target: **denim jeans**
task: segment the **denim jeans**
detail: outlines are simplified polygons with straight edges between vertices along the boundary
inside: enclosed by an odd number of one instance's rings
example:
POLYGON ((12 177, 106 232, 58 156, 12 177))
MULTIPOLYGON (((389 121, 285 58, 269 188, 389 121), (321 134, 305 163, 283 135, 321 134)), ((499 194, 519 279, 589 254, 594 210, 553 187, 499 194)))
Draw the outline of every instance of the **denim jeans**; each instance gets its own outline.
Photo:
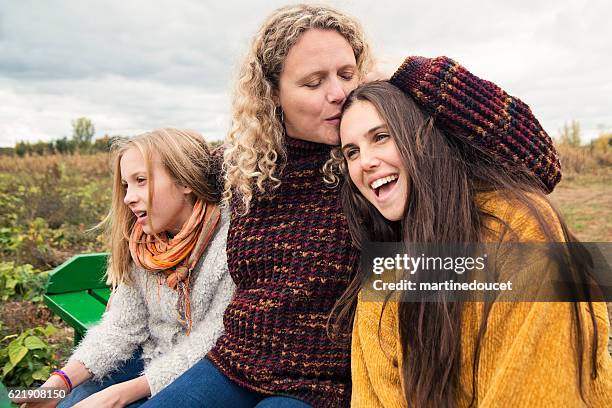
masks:
POLYGON ((235 384, 221 373, 217 369, 207 358, 203 358, 173 382, 145 403, 141 408, 164 407, 195 407, 220 408, 312 408, 308 404, 293 398, 281 396, 269 396, 247 390, 235 384))
MULTIPOLYGON (((130 359, 113 372, 101 382, 97 382, 92 380, 87 381, 74 388, 70 394, 60 402, 57 408, 66 408, 70 407, 84 399, 110 386, 136 378, 141 375, 144 369, 143 362, 141 356, 142 351, 139 348, 130 359)), ((136 408, 143 404, 146 400, 146 398, 134 402, 126 406, 126 408, 136 408)))

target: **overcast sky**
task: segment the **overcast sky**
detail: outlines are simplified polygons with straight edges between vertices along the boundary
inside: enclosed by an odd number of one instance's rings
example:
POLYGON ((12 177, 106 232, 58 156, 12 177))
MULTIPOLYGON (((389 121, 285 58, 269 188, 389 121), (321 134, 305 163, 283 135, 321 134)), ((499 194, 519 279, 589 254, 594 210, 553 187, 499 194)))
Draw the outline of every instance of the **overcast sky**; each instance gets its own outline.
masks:
MULTIPOLYGON (((107 0, 101 1, 65 0, 0 0, 0 146, 12 146, 19 140, 48 140, 71 135, 71 119, 87 116, 94 122, 97 138, 107 134, 133 135, 150 129, 169 126, 190 128, 200 131, 210 140, 223 138, 229 123, 229 97, 236 71, 252 36, 268 14, 286 1, 107 0)), ((324 2, 356 16, 365 28, 377 56, 392 66, 408 55, 448 55, 477 75, 493 81, 528 104, 550 135, 556 136, 560 127, 573 119, 580 121, 584 139, 590 139, 603 130, 612 130, 612 2, 604 0, 489 1, 443 0, 434 2, 412 1, 337 0, 324 2)))

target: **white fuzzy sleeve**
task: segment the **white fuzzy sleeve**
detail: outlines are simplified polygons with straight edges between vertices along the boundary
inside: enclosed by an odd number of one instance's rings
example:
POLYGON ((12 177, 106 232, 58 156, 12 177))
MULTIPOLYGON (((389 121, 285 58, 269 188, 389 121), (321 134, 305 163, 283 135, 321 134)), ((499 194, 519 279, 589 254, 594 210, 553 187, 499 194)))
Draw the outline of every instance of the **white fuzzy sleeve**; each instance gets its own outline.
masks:
POLYGON ((149 336, 147 328, 147 309, 140 290, 135 284, 131 286, 120 284, 112 294, 112 305, 108 311, 103 314, 102 319, 96 326, 90 328, 70 358, 70 360, 77 360, 83 363, 92 374, 95 380, 99 380, 111 372, 132 356, 137 347, 145 342, 149 336))

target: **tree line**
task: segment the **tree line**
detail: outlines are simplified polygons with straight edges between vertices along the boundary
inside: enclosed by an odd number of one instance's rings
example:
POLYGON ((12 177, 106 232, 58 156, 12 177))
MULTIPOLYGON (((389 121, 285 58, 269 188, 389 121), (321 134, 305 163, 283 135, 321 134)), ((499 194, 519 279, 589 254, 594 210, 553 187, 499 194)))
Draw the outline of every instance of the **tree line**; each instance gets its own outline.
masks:
POLYGON ((77 153, 84 154, 91 154, 99 152, 108 152, 113 139, 120 136, 109 137, 108 135, 92 140, 95 133, 95 127, 91 120, 85 117, 81 117, 72 121, 72 134, 71 138, 65 137, 49 141, 42 141, 34 142, 20 141, 16 143, 13 153, 19 157, 23 157, 27 155, 39 155, 41 156, 51 154, 73 154, 77 153))
MULTIPOLYGON (((100 152, 109 152, 113 139, 125 136, 113 136, 105 135, 94 140, 95 127, 91 120, 85 117, 81 117, 72 121, 72 138, 64 137, 46 142, 44 141, 33 142, 21 141, 17 142, 14 148, 0 148, 0 155, 16 155, 20 157, 37 155, 41 156, 52 154, 92 154, 100 152)), ((559 129, 556 139, 557 143, 574 147, 578 147, 582 145, 580 123, 574 120, 559 129)), ((612 133, 601 130, 600 135, 590 143, 590 147, 598 150, 607 151, 612 148, 612 133)), ((222 143, 215 140, 210 144, 214 147, 222 143)))
MULTIPOLYGON (((48 141, 40 141, 36 142, 20 141, 16 143, 15 147, 8 147, 0 148, 0 156, 5 155, 16 155, 20 157, 29 156, 40 156, 56 154, 69 155, 77 153, 82 154, 92 154, 109 151, 113 140, 127 136, 113 136, 105 135, 94 140, 95 127, 91 120, 85 117, 81 117, 72 121, 72 137, 65 137, 48 141)), ((223 142, 219 141, 213 141, 209 143, 213 148, 218 146, 223 142)))
MULTIPOLYGON (((556 141, 559 144, 574 147, 580 147, 582 144, 581 130, 579 122, 573 119, 569 124, 565 123, 563 127, 559 129, 556 141)), ((601 126, 599 136, 590 142, 590 148, 602 151, 608 151, 608 149, 612 149, 612 132, 605 132, 603 126, 601 126)))

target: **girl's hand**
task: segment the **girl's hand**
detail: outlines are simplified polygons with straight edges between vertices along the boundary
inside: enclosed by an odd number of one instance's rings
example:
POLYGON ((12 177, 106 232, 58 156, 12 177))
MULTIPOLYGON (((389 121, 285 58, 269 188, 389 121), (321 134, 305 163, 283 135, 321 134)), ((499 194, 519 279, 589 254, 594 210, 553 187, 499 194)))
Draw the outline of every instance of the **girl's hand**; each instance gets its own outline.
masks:
POLYGON ((85 399, 74 405, 73 408, 122 408, 128 404, 123 398, 120 391, 116 385, 113 385, 92 395, 85 399))
POLYGON ((106 408, 121 408, 141 399, 149 397, 151 393, 149 385, 143 374, 141 376, 131 380, 113 385, 85 399, 73 406, 77 408, 95 408, 99 407, 106 408))
MULTIPOLYGON (((50 400, 40 401, 34 401, 33 399, 21 398, 15 398, 11 401, 20 405, 21 408, 54 408, 58 405, 61 400, 61 398, 54 399, 50 400)), ((40 388, 51 388, 67 390, 66 386, 62 379, 55 375, 51 375, 47 380, 40 388)))
MULTIPOLYGON (((82 363, 75 360, 71 360, 61 369, 67 374, 71 380, 73 387, 75 387, 82 383, 93 376, 82 363)), ((22 404, 20 408, 55 408, 61 400, 61 398, 44 401, 34 401, 31 399, 19 398, 12 401, 17 404, 22 404)), ((66 390, 66 395, 68 392, 67 385, 61 377, 57 375, 51 375, 41 387, 42 388, 52 388, 66 390)))

